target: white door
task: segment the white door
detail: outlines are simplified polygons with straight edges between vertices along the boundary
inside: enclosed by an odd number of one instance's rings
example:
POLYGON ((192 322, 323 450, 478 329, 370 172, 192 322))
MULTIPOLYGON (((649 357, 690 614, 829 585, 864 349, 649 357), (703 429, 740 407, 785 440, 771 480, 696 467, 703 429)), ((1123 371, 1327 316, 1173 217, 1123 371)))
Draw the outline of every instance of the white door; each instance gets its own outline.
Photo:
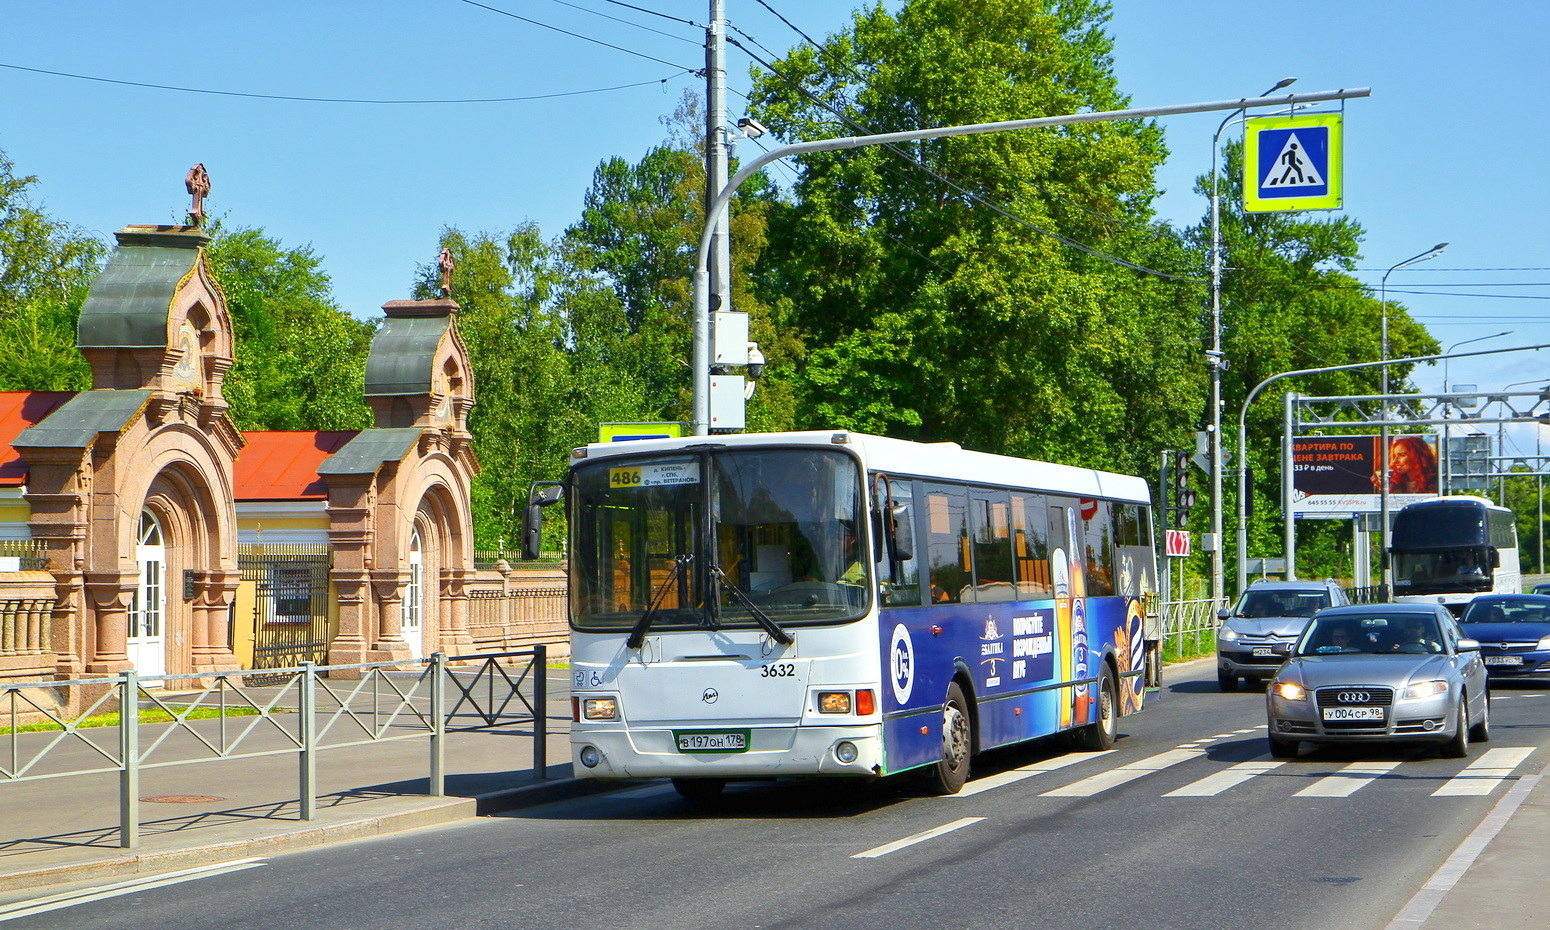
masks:
POLYGON ((141 514, 136 552, 140 576, 134 600, 129 614, 126 650, 129 660, 141 677, 158 677, 166 674, 166 659, 164 629, 165 605, 165 548, 159 524, 153 514, 146 510, 141 514))
POLYGON ((422 628, 423 620, 423 553, 419 529, 415 528, 412 533, 409 554, 409 578, 401 606, 401 635, 408 647, 411 657, 421 658, 423 650, 422 628))

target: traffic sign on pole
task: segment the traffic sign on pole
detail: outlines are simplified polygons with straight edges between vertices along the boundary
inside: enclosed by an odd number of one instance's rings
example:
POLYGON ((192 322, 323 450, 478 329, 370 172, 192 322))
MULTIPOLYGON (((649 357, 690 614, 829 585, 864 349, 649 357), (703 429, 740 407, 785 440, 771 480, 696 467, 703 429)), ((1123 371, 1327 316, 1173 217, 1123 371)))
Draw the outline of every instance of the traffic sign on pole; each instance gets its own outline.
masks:
POLYGON ((1259 212, 1337 209, 1342 206, 1342 114, 1327 113, 1314 115, 1254 118, 1245 122, 1244 175, 1243 183, 1245 212, 1259 212))

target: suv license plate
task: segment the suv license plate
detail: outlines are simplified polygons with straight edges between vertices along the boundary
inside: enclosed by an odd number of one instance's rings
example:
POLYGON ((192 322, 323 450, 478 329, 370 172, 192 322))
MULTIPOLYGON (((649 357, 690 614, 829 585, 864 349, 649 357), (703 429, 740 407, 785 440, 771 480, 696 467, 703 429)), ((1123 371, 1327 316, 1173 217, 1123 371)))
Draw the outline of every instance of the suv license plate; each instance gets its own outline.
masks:
POLYGON ((748 747, 749 731, 715 732, 691 732, 675 731, 674 735, 678 751, 687 753, 706 752, 745 752, 748 747))
POLYGON ((1335 707, 1323 709, 1323 719, 1327 721, 1358 720, 1384 720, 1384 710, 1380 707, 1335 707))

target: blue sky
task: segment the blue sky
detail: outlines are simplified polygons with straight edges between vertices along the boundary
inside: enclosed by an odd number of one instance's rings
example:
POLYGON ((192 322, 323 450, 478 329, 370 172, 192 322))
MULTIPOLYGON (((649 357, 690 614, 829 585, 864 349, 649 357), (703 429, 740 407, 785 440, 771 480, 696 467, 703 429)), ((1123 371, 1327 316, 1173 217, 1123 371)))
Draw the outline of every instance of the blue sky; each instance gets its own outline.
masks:
MULTIPOLYGON (((634 160, 668 134, 664 123, 704 60, 700 41, 707 0, 631 0, 654 16, 605 0, 480 0, 553 29, 458 0, 265 0, 258 2, 11 0, 0 67, 0 145, 20 173, 39 176, 33 196, 50 214, 104 236, 129 223, 179 222, 188 205, 181 178, 194 161, 206 164, 213 182, 208 208, 234 225, 259 227, 289 246, 312 245, 347 311, 369 319, 383 302, 407 296, 416 264, 433 261, 441 227, 500 232, 531 219, 552 237, 574 220, 596 164, 610 155, 634 160), (370 100, 446 100, 562 96, 492 103, 376 104, 264 99, 237 94, 370 100), (21 70, 17 67, 229 93, 212 95, 94 82, 21 70)), ((1373 96, 1346 104, 1346 211, 1368 231, 1358 277, 1375 286, 1387 267, 1447 240, 1442 257, 1390 274, 1388 288, 1445 346, 1510 330, 1460 351, 1550 342, 1550 102, 1543 85, 1550 68, 1550 5, 1538 0, 1500 0, 1491 4, 1317 0, 1280 4, 1217 0, 1116 0, 1111 25, 1119 83, 1138 108, 1252 96, 1286 75, 1300 78, 1291 91, 1371 86, 1373 96)), ((1191 181, 1209 168, 1211 136, 1222 116, 1205 114, 1163 120, 1172 156, 1160 176, 1162 218, 1182 226, 1198 221, 1207 208, 1191 181)), ((1550 349, 1451 362, 1450 380, 1499 391, 1512 382, 1550 380, 1550 349)), ((802 38, 757 0, 725 0, 735 39, 781 53, 802 38)), ((795 26, 816 39, 849 22, 844 0, 765 0, 795 26)), ((732 49, 732 116, 741 115, 749 58, 732 49)), ((1443 368, 1431 365, 1414 378, 1423 391, 1442 388, 1443 368)), ((1525 425, 1510 433, 1518 448, 1531 452, 1535 433, 1525 425)))

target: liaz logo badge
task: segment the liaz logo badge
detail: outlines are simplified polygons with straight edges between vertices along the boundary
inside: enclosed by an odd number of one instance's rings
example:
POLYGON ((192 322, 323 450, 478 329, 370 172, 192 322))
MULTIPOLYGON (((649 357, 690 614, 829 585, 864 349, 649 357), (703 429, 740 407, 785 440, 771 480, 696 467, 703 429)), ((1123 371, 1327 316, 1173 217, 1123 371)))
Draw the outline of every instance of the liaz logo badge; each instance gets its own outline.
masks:
POLYGON ((702 694, 702 701, 708 704, 713 704, 719 699, 719 692, 713 688, 706 688, 702 694))
POLYGON ((912 692, 915 665, 911 638, 908 629, 902 624, 898 624, 893 631, 888 661, 890 684, 897 703, 902 706, 907 704, 912 692))

